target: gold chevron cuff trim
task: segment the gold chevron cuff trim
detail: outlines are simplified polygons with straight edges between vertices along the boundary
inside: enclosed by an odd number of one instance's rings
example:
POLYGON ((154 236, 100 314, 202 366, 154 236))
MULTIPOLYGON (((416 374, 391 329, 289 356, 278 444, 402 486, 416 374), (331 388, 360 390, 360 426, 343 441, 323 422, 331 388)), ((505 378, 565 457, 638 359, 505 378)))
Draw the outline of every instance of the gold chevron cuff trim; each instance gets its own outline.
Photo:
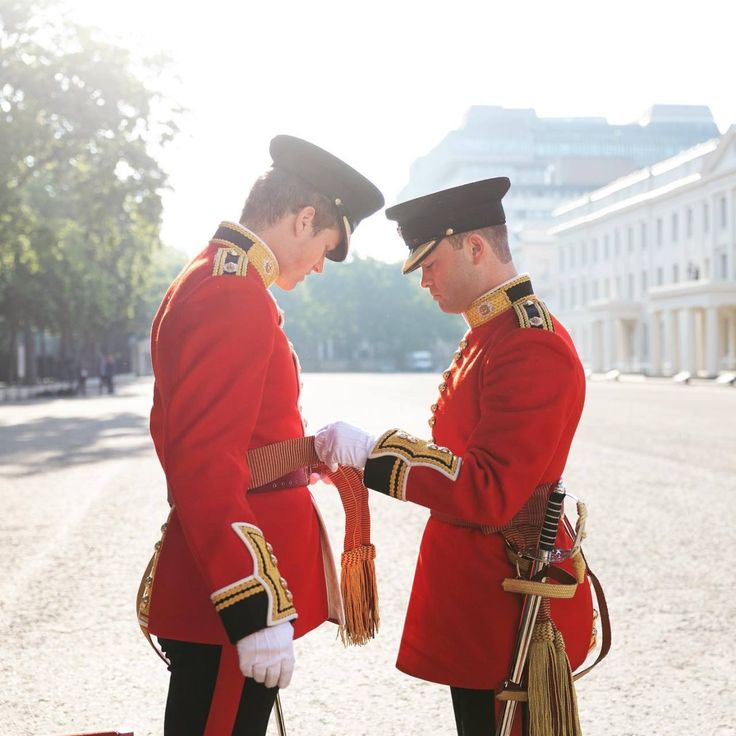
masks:
POLYGON ((215 605, 215 607, 218 612, 236 603, 257 593, 265 590, 262 584, 254 578, 250 577, 237 582, 232 585, 222 589, 211 596, 212 601, 215 605))
POLYGON ((391 496, 400 500, 406 500, 406 485, 409 471, 414 467, 428 467, 438 471, 451 480, 456 480, 460 470, 462 459, 451 452, 448 448, 439 446, 432 442, 419 439, 401 430, 391 429, 384 433, 379 439, 370 454, 368 459, 376 459, 384 457, 395 457, 396 461, 391 468, 388 491, 391 496))
POLYGON ((297 613, 292 601, 293 596, 287 587, 287 582, 280 574, 273 554, 260 529, 254 525, 242 522, 232 523, 232 528, 247 547, 253 560, 254 574, 212 594, 212 599, 216 607, 226 601, 220 597, 227 594, 230 606, 237 601, 251 596, 262 590, 267 594, 268 600, 267 625, 271 625, 296 618, 297 613))

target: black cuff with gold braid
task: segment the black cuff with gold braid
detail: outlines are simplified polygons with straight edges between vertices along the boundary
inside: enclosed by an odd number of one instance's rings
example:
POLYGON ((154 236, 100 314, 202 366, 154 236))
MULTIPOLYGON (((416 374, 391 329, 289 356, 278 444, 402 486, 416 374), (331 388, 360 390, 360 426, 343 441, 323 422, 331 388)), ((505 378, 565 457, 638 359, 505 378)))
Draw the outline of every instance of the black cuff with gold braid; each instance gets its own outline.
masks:
POLYGON ((460 472, 461 458, 455 455, 447 448, 439 446, 430 441, 421 440, 401 430, 391 429, 380 437, 370 454, 365 467, 364 482, 367 487, 401 500, 406 500, 406 488, 409 471, 414 467, 427 467, 437 471, 454 481, 460 472))
POLYGON ((234 531, 244 543, 252 557, 254 573, 250 576, 237 581, 213 593, 211 599, 220 617, 229 639, 233 643, 258 630, 297 618, 297 613, 292 601, 292 595, 287 587, 287 582, 279 573, 271 545, 267 543, 260 529, 254 525, 243 522, 231 524, 234 531))

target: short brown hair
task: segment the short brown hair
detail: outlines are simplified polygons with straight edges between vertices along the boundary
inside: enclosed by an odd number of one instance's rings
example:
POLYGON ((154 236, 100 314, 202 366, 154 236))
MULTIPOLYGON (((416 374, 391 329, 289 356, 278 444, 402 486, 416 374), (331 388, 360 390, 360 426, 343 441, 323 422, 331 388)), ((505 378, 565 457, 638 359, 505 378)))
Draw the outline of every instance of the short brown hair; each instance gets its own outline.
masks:
POLYGON ((325 229, 338 226, 337 210, 334 204, 325 196, 315 191, 307 184, 296 176, 282 169, 274 167, 256 180, 245 202, 240 219, 240 223, 252 229, 258 230, 273 225, 286 215, 295 213, 307 206, 312 206, 315 210, 313 225, 314 235, 325 229))
POLYGON ((512 259, 508 241, 508 233, 506 224, 495 225, 455 235, 449 236, 448 239, 452 247, 457 250, 461 249, 463 244, 464 238, 471 233, 477 233, 489 243, 494 253, 501 263, 509 263, 512 259))

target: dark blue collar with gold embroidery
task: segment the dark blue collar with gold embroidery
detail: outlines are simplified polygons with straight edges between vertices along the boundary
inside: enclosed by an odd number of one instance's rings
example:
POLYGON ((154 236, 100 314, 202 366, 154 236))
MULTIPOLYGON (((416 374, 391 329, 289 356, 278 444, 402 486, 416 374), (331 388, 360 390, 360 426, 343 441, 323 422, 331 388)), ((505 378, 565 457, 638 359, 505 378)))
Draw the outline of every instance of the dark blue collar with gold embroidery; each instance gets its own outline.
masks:
POLYGON ((535 299, 529 274, 522 274, 495 287, 474 300, 470 306, 462 315, 471 329, 487 322, 522 302, 531 298, 535 299))

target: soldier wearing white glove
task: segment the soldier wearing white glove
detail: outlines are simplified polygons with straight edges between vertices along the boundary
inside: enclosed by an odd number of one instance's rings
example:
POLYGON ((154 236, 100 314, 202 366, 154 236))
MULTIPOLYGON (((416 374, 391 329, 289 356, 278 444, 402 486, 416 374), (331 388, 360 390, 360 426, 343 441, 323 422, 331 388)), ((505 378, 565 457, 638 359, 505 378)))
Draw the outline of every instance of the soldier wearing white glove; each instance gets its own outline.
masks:
POLYGON ((332 470, 336 470, 338 465, 352 466, 360 469, 364 468, 368 458, 376 443, 379 438, 358 427, 342 421, 338 421, 321 427, 315 435, 315 450, 320 459, 332 470))
POLYGON ((282 689, 288 686, 292 677, 295 661, 293 649, 293 626, 288 621, 274 626, 264 628, 239 640, 236 645, 239 659, 240 670, 246 678, 251 678, 269 688, 278 687, 282 689))

